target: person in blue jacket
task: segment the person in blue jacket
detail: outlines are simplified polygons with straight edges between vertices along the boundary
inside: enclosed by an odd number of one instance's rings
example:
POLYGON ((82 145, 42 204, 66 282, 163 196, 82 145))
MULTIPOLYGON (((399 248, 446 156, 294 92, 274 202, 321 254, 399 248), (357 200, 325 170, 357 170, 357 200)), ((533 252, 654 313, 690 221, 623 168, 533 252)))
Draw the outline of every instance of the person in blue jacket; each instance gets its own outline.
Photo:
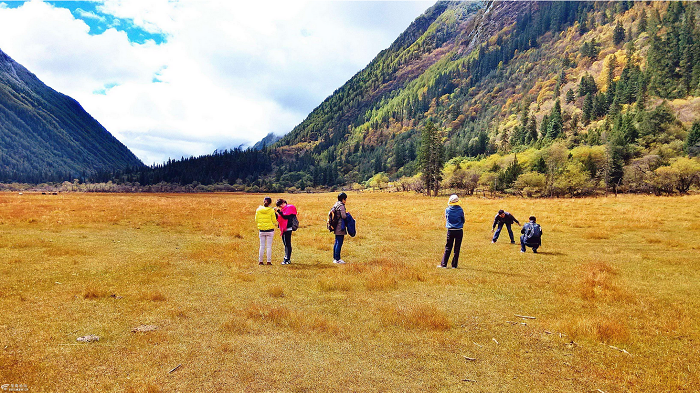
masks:
POLYGON ((458 195, 451 195, 449 199, 448 206, 445 211, 445 215, 447 232, 447 239, 444 253, 441 264, 437 266, 440 268, 447 268, 450 255, 454 246, 454 253, 451 265, 453 268, 457 268, 460 250, 463 237, 463 225, 465 221, 464 212, 460 205, 460 201, 458 195))
POLYGON ((541 244, 541 240, 542 230, 540 225, 536 223, 536 216, 530 216, 529 219, 530 221, 523 226, 521 230, 522 236, 520 237, 521 247, 521 252, 526 252, 526 247, 531 247, 534 253, 536 253, 541 244))

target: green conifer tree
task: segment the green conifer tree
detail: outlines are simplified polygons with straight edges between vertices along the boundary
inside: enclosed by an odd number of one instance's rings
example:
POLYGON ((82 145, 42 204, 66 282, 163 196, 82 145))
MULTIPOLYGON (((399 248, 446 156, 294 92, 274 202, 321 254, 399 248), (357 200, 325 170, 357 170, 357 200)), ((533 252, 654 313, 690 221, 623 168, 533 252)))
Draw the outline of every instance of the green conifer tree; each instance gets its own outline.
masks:
POLYGON ((687 136, 685 143, 685 149, 689 156, 700 156, 700 121, 695 121, 692 126, 690 131, 687 136))
POLYGON ((616 46, 623 42, 625 38, 625 31, 623 27, 619 21, 618 21, 613 31, 613 42, 616 46))
POLYGON ((421 135, 421 142, 418 159, 428 196, 432 190, 434 196, 438 195, 444 161, 444 150, 441 136, 439 131, 432 121, 429 121, 422 130, 421 135))
POLYGON ((588 93, 585 97, 582 110, 583 111, 582 116, 582 120, 586 126, 592 119, 593 117, 593 98, 591 93, 588 93))
POLYGON ((543 174, 547 174, 547 166, 545 158, 541 156, 533 162, 532 167, 532 171, 543 174))
POLYGON ((642 12, 639 18, 639 20, 637 28, 637 35, 638 35, 643 32, 646 32, 647 28, 647 15, 646 10, 642 10, 642 12))
POLYGON ((405 149, 403 145, 403 144, 398 141, 395 141, 393 156, 394 160, 394 166, 397 170, 405 165, 406 158, 405 149))
POLYGON ((576 98, 573 89, 572 90, 571 88, 567 90, 566 97, 566 102, 567 104, 572 103, 574 102, 576 98))
POLYGON ((551 111, 548 119, 547 130, 546 134, 548 138, 553 140, 557 138, 561 133, 563 129, 563 121, 562 117, 560 100, 557 99, 554 106, 551 111))
POLYGON ((606 180, 608 187, 611 187, 616 194, 624 176, 625 152, 627 149, 627 144, 620 132, 613 134, 608 143, 607 149, 608 155, 608 163, 609 169, 606 180))
POLYGON ((536 118, 533 114, 527 124, 526 139, 526 143, 530 144, 533 143, 537 142, 538 138, 537 126, 536 122, 536 118))

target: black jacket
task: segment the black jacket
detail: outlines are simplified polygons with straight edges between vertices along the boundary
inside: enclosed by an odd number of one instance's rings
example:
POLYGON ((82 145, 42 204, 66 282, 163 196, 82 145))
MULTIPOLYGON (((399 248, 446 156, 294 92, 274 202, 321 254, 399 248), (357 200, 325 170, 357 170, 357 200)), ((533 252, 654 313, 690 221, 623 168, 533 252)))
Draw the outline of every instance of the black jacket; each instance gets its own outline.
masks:
POLYGON ((519 221, 510 213, 509 212, 505 212, 505 216, 501 218, 499 214, 496 215, 494 221, 492 229, 493 228, 494 228, 500 223, 512 224, 514 222, 520 225, 519 221))

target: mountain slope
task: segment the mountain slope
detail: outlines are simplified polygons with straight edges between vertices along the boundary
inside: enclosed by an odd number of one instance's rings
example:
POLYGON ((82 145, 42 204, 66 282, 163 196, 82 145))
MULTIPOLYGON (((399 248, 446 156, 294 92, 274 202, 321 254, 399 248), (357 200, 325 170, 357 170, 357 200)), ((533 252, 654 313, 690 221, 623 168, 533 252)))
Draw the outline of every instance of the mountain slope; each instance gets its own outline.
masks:
MULTIPOLYGON (((427 118, 439 121, 453 114, 458 126, 469 124, 472 128, 482 119, 492 117, 493 108, 461 108, 466 98, 473 93, 473 88, 501 64, 507 63, 518 53, 536 46, 538 37, 552 30, 556 31, 575 21, 578 13, 586 13, 586 6, 568 2, 539 4, 535 2, 439 2, 414 22, 387 50, 382 52, 365 68, 327 99, 277 144, 283 150, 303 151, 317 156, 318 166, 334 166, 340 157, 338 177, 347 182, 362 181, 374 173, 385 170, 409 175, 416 169, 411 165, 401 173, 403 165, 415 159, 416 132, 427 118), (557 19, 553 26, 533 23, 531 18, 519 21, 518 16, 538 13, 541 19, 557 19), (393 161, 395 155, 404 156, 405 160, 393 161), (442 110, 449 112, 444 117, 442 110)), ((463 137, 470 140, 480 134, 471 129, 463 137)), ((472 149, 475 154, 486 153, 486 146, 472 149)))
MULTIPOLYGON (((339 135, 344 134, 346 126, 357 126, 361 124, 362 118, 373 106, 377 106, 393 92, 404 88, 406 84, 418 77, 443 56, 445 51, 437 51, 456 33, 460 23, 470 20, 481 6, 478 2, 465 7, 451 8, 447 2, 440 2, 428 10, 411 24, 388 49, 383 51, 363 70, 359 72, 315 109, 305 120, 282 139, 281 145, 288 145, 313 141, 337 141, 339 135), (428 34, 432 26, 434 31, 428 34)), ((320 149, 327 145, 322 143, 320 149)))
POLYGON ((416 21, 394 44, 325 101, 277 144, 280 151, 313 156, 316 166, 306 170, 320 184, 361 182, 382 170, 395 177, 415 174, 415 149, 418 133, 428 119, 444 130, 448 158, 458 156, 473 157, 497 152, 506 153, 528 147, 540 148, 560 139, 570 146, 581 144, 604 144, 611 135, 620 116, 626 113, 636 119, 633 125, 645 137, 631 142, 642 151, 650 152, 672 141, 656 138, 657 130, 649 130, 649 115, 645 111, 657 106, 664 99, 677 99, 671 109, 680 122, 666 139, 680 140, 691 122, 698 119, 694 95, 700 93, 700 31, 696 22, 700 8, 697 3, 641 2, 485 2, 479 3, 439 2, 416 21), (583 77, 593 82, 588 103, 580 85, 583 77), (555 106, 557 112, 554 122, 549 121, 555 106), (315 177, 330 171, 335 175, 315 177))
POLYGON ((143 167, 140 160, 84 110, 77 101, 53 90, 40 81, 37 77, 0 50, 0 181, 40 182, 54 180, 64 180, 91 174, 101 171, 122 169, 128 166, 143 167))
MULTIPOLYGON (((489 1, 485 2, 438 2, 418 18, 395 42, 312 111, 305 120, 265 151, 270 160, 247 157, 236 162, 252 162, 251 167, 228 170, 223 160, 204 178, 197 178, 197 167, 218 158, 209 156, 187 161, 187 173, 159 176, 176 167, 167 165, 154 178, 162 180, 198 179, 204 184, 226 181, 268 191, 289 188, 352 186, 368 182, 376 175, 392 181, 417 174, 417 154, 421 132, 430 121, 441 131, 447 160, 445 176, 469 169, 470 182, 501 191, 510 188, 521 173, 543 183, 553 196, 554 184, 567 184, 567 175, 590 189, 616 189, 635 180, 627 174, 646 172, 644 184, 656 183, 654 172, 683 156, 697 154, 700 143, 691 130, 700 128, 700 2, 559 2, 489 1)), ((675 169, 658 174, 673 179, 675 169)), ((629 185, 630 189, 647 192, 649 188, 629 185)))
POLYGON ((272 133, 268 133, 266 136, 259 141, 255 143, 252 147, 253 150, 260 150, 275 143, 281 139, 281 137, 276 135, 272 133))

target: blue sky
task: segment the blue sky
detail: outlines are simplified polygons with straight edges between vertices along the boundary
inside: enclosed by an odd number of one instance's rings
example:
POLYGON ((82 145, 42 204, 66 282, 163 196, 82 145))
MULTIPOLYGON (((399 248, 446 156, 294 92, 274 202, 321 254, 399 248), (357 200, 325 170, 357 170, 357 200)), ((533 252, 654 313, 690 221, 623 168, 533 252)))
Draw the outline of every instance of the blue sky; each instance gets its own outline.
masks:
POLYGON ((147 164, 254 143, 270 132, 280 135, 289 131, 300 122, 324 99, 365 66, 434 2, 414 1, 335 1, 269 0, 265 2, 235 2, 220 0, 142 0, 42 1, 0 1, 0 48, 51 87, 78 100, 86 110, 147 164))
MULTIPOLYGON (((134 25, 133 21, 129 19, 121 19, 101 11, 100 3, 95 1, 44 1, 47 3, 59 8, 64 8, 70 10, 74 17, 83 21, 90 27, 89 34, 94 35, 98 35, 104 33, 107 29, 112 28, 126 33, 130 42, 142 44, 148 40, 152 40, 157 44, 162 44, 167 40, 167 36, 159 32, 150 32, 138 26, 134 25)), ((7 8, 17 8, 23 5, 27 1, 6 1, 7 8)))
POLYGON ((104 33, 109 28, 113 28, 119 31, 124 31, 127 35, 130 42, 142 44, 148 40, 152 40, 157 44, 161 44, 167 39, 166 35, 159 33, 152 33, 134 25, 132 21, 128 19, 120 19, 108 14, 102 13, 98 2, 74 1, 48 1, 47 3, 51 4, 57 7, 65 8, 71 11, 75 18, 80 19, 90 27, 90 34, 95 35, 104 33))

